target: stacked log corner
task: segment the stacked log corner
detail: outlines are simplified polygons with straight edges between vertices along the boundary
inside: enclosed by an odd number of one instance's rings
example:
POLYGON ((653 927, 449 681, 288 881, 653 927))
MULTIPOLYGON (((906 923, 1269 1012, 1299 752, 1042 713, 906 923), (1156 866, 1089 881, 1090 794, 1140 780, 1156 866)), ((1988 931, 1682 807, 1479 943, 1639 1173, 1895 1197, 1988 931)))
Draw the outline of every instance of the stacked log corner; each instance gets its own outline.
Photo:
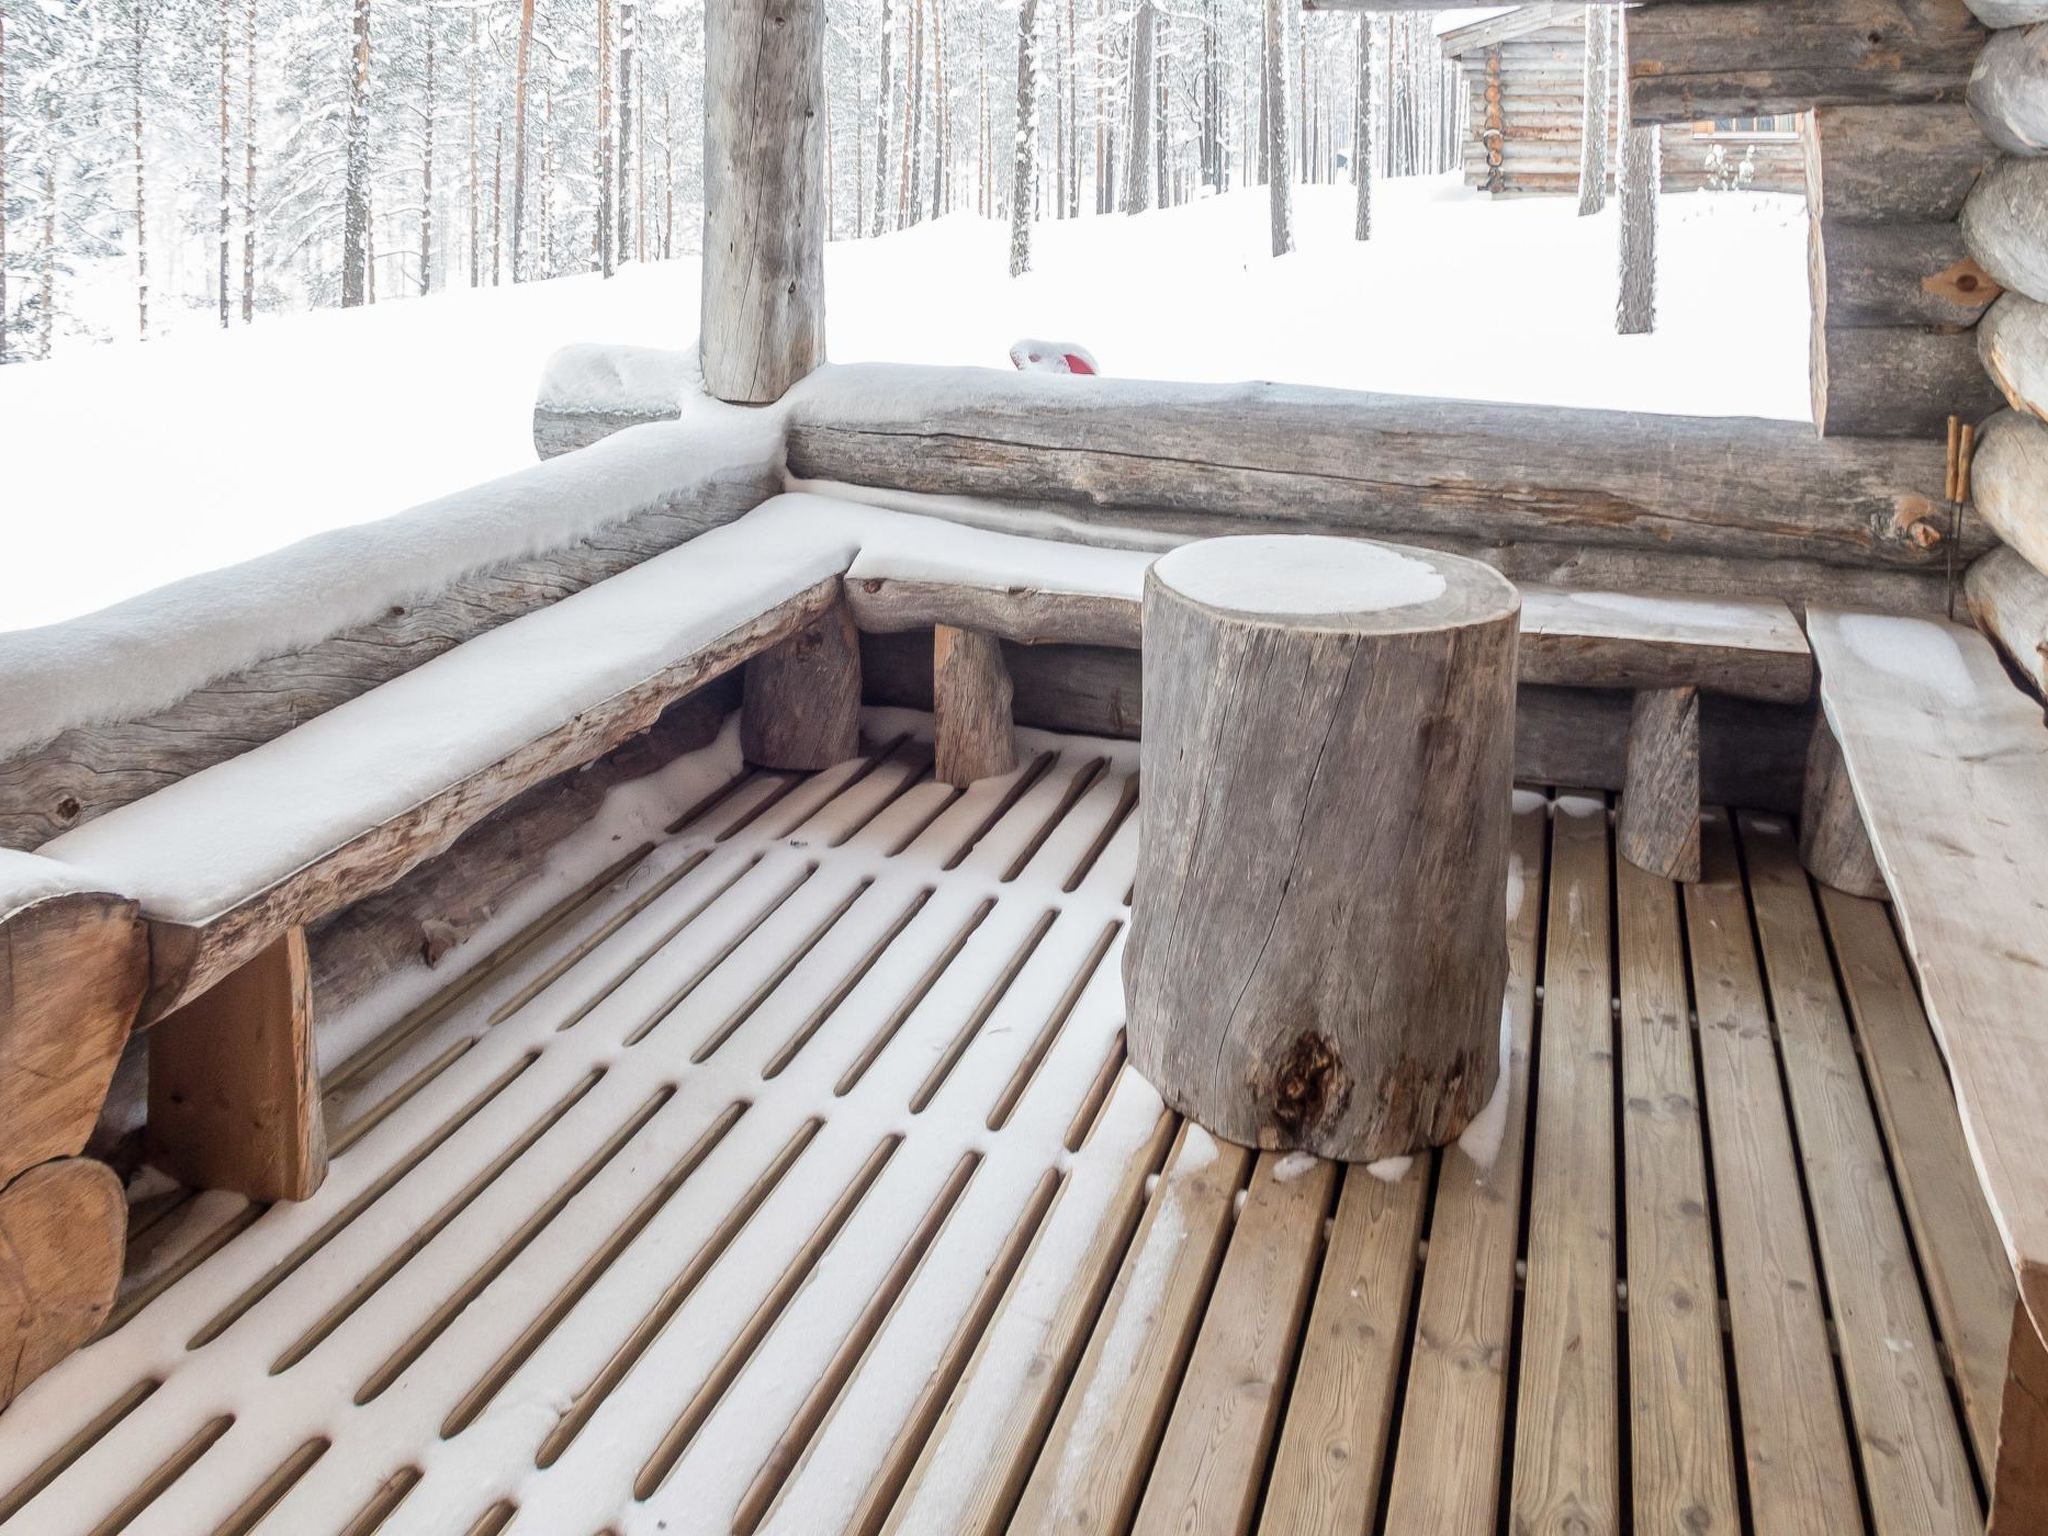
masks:
POLYGON ((735 403, 772 403, 824 360, 824 0, 709 0, 705 12, 705 187, 700 348, 705 388, 716 398, 735 403))
POLYGON ((120 1180, 105 1165, 80 1156, 93 1130, 147 984, 147 937, 134 903, 101 893, 47 896, 0 916, 0 1408, 95 1333, 113 1304, 125 1254, 126 1212, 120 1180))
POLYGON ((1139 862, 1124 973, 1130 1059, 1172 1106, 1231 1142, 1365 1162, 1453 1140, 1489 1100, 1499 1069, 1519 599, 1499 574, 1459 557, 1429 555, 1451 592, 1400 622, 1249 613, 1184 596, 1155 564, 1145 580, 1139 862))

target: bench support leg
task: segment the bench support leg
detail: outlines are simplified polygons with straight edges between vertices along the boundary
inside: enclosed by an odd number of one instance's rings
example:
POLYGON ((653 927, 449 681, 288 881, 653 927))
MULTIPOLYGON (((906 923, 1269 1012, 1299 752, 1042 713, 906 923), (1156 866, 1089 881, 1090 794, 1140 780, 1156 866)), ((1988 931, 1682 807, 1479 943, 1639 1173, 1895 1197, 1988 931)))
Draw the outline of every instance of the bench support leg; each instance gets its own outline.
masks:
POLYGON ((310 978, 304 930, 295 926, 246 964, 157 1024, 149 1036, 149 1101, 147 1137, 154 1160, 175 1177, 196 1186, 232 1190, 257 1201, 306 1199, 326 1176, 327 1148, 311 1030, 310 978))
POLYGON ((1698 689, 1689 685, 1674 688, 1645 690, 1635 696, 1627 740, 1624 788, 1618 814, 1618 844, 1621 854, 1639 867, 1670 880, 1691 883, 1700 879, 1700 738, 1698 689))
POLYGON ((809 625, 745 663, 741 734, 742 753, 748 763, 776 770, 815 771, 858 755, 861 682, 858 632, 849 607, 842 601, 809 625))
POLYGON ((2022 1299, 2016 1302, 2003 1399, 1987 1536, 2019 1536, 2048 1530, 2048 1353, 2022 1299))
POLYGON ((1884 898, 1887 891, 1856 802, 1840 748, 1824 714, 1816 718, 1805 767, 1800 836, 1801 861, 1812 876, 1835 889, 1860 897, 1884 898))
POLYGON ((935 778, 947 784, 962 787, 979 779, 1011 772, 1017 761, 1012 708, 1013 688, 997 639, 989 634, 941 624, 934 629, 934 704, 936 747, 935 778))

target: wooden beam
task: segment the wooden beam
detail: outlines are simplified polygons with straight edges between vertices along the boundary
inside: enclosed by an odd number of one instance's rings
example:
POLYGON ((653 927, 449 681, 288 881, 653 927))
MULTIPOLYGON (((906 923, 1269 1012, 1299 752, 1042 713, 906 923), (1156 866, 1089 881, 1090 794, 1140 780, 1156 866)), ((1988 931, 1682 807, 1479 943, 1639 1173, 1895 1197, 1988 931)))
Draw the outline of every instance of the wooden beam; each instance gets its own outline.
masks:
POLYGON ((1809 253, 1816 323, 1832 329, 1915 327, 1966 328, 1975 325, 2003 291, 1966 252, 1960 229, 1954 221, 1869 223, 1829 217, 1810 220, 1809 253))
POLYGON ((2048 1349, 2023 1301, 2015 1304, 1986 1536, 2030 1536, 2048 1528, 2048 1349))
POLYGON ((2048 204, 2048 158, 2006 157, 1995 162, 1977 182, 1965 203, 1960 219, 1967 248, 1981 267, 2005 288, 2015 290, 2039 302, 2048 303, 2048 232, 2040 213, 2048 204))
POLYGON ((1903 328, 1850 329, 1821 324, 1813 330, 1810 375, 1815 428, 1827 436, 1942 439, 1951 414, 1975 421, 1997 410, 2003 401, 1995 384, 1984 373, 1974 338, 1967 332, 1903 328))
POLYGON ((1098 594, 1046 591, 1028 587, 977 586, 959 582, 860 577, 846 580, 847 599, 860 629, 869 633, 928 629, 939 623, 979 631, 1022 644, 1050 643, 1136 647, 1140 640, 1142 604, 1135 598, 1098 594))
POLYGON ((1824 104, 1886 104, 1961 101, 1986 33, 1962 0, 1805 0, 1789 6, 1774 0, 1707 0, 1703 3, 1651 4, 1628 9, 1631 101, 1637 123, 1679 123, 1708 118, 1789 113, 1824 104))
POLYGON ((2028 415, 2006 409, 1990 419, 1980 434, 1970 474, 1973 510, 2007 543, 2038 570, 2048 574, 2048 424, 2028 415))
POLYGON ((1932 104, 1816 107, 1802 118, 1809 208, 1817 218, 1874 223, 1953 223, 1981 172, 1997 157, 1964 103, 1932 104))
POLYGON ((36 1164, 82 1152, 93 1129, 140 1004, 147 975, 147 935, 133 902, 106 894, 64 894, 41 899, 0 917, 0 1186, 36 1164))
POLYGON ((1870 844, 1837 741, 1824 716, 1815 720, 1807 759, 1800 826, 1800 854, 1803 865, 1815 879, 1848 895, 1882 900, 1889 894, 1870 844))
POLYGON ((2024 156, 2048 155, 2048 23, 1994 32, 1985 47, 1969 83, 1967 101, 1988 138, 2009 154, 2024 156))
POLYGON ((312 1032, 311 984, 304 930, 294 926, 240 968, 157 1024, 149 1039, 149 1105, 146 1136, 153 1160, 179 1180, 201 1188, 230 1190, 258 1201, 308 1199, 327 1174, 327 1146, 312 1032))
POLYGON ((1627 739, 1625 781, 1617 817, 1617 844, 1620 854, 1638 867, 1671 880, 1692 884, 1700 878, 1700 768, 1699 689, 1688 686, 1644 691, 1635 695, 1627 739))
POLYGON ((941 624, 934 631, 933 687, 936 749, 934 776, 942 783, 958 786, 1009 772, 1016 766, 1017 754, 1012 714, 1013 690, 997 638, 987 633, 941 624))
POLYGON ((740 747, 746 762, 771 769, 808 771, 825 768, 858 754, 861 685, 858 634, 850 608, 843 602, 834 602, 830 608, 773 646, 751 657, 746 664, 740 747))
MULTIPOLYGON (((1271 385, 1178 384, 1097 378, 1057 380, 976 370, 864 365, 836 368, 805 387, 792 406, 788 456, 793 477, 953 496, 1005 498, 1153 532, 1336 530, 1470 551, 1509 545, 1531 560, 1555 544, 1664 559, 1673 553, 1753 561, 1760 569, 1779 556, 1841 566, 1935 573, 1946 569, 1945 442, 1817 441, 1807 424, 1491 404, 1271 385)), ((1686 586, 1685 582, 1579 576, 1577 584, 1637 590, 1686 586)), ((1509 573, 1531 580, 1556 580, 1525 567, 1509 573)))
POLYGON ((85 1158, 68 1158, 31 1167, 0 1190, 0 1410, 39 1376, 89 1340, 108 1316, 121 1278, 127 1214, 121 1181, 108 1166, 85 1158))
POLYGON ((2014 410, 2025 411, 2036 418, 2048 422, 2048 305, 2013 292, 1995 303, 1976 332, 1980 360, 2014 410))
POLYGON ((316 920, 380 890, 451 845, 466 829, 526 789, 596 757, 653 724, 670 703, 824 614, 837 600, 839 579, 834 576, 807 589, 513 752, 497 764, 450 785, 401 815, 364 833, 203 926, 151 922, 151 989, 143 1010, 144 1023, 161 1017, 265 949, 289 928, 316 920))
POLYGON ((2048 699, 2048 577, 2033 567, 2016 550, 2002 547, 1971 565, 1963 586, 1971 613, 1980 628, 1993 639, 2010 664, 2028 679, 2036 694, 2048 699))
POLYGON ((705 388, 718 399, 745 403, 771 403, 824 360, 824 0, 710 0, 705 9, 705 194, 700 345, 705 388))

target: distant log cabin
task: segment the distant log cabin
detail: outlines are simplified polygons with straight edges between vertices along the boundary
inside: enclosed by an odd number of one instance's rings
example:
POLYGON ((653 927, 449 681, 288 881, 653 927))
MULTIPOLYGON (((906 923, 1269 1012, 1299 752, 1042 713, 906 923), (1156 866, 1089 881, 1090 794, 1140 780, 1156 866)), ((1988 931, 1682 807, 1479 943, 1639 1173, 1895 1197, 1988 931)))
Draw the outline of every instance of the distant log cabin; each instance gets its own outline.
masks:
MULTIPOLYGON (((1540 2, 1488 12, 1447 13, 1445 24, 1476 14, 1479 19, 1448 26, 1439 39, 1445 55, 1458 65, 1468 88, 1463 164, 1466 185, 1498 194, 1572 194, 1578 191, 1584 102, 1584 5, 1540 2)), ((1794 115, 1706 120, 1666 127, 1662 135, 1662 184, 1666 191, 1694 191, 1715 179, 1708 166, 1717 148, 1725 176, 1735 176, 1746 160, 1752 168, 1746 184, 1757 190, 1803 192, 1803 158, 1794 115)))

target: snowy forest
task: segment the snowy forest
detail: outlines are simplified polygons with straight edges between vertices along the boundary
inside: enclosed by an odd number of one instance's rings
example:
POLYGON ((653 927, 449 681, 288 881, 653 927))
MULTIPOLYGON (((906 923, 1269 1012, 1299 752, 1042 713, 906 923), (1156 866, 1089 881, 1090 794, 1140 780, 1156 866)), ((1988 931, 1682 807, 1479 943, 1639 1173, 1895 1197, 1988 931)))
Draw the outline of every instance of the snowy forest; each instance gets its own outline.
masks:
MULTIPOLYGON (((360 304, 654 261, 697 248, 702 214, 702 0, 0 0, 0 364, 45 358, 82 344, 249 323, 267 313, 360 304)), ((872 237, 951 212, 1010 219, 1023 180, 1039 220, 1141 211, 1268 179, 1271 142, 1288 144, 1288 176, 1303 182, 1351 181, 1363 125, 1378 176, 1436 173, 1456 165, 1461 137, 1458 74, 1440 57, 1430 12, 1362 18, 1301 12, 1286 0, 827 0, 826 196, 833 239, 872 237)))

